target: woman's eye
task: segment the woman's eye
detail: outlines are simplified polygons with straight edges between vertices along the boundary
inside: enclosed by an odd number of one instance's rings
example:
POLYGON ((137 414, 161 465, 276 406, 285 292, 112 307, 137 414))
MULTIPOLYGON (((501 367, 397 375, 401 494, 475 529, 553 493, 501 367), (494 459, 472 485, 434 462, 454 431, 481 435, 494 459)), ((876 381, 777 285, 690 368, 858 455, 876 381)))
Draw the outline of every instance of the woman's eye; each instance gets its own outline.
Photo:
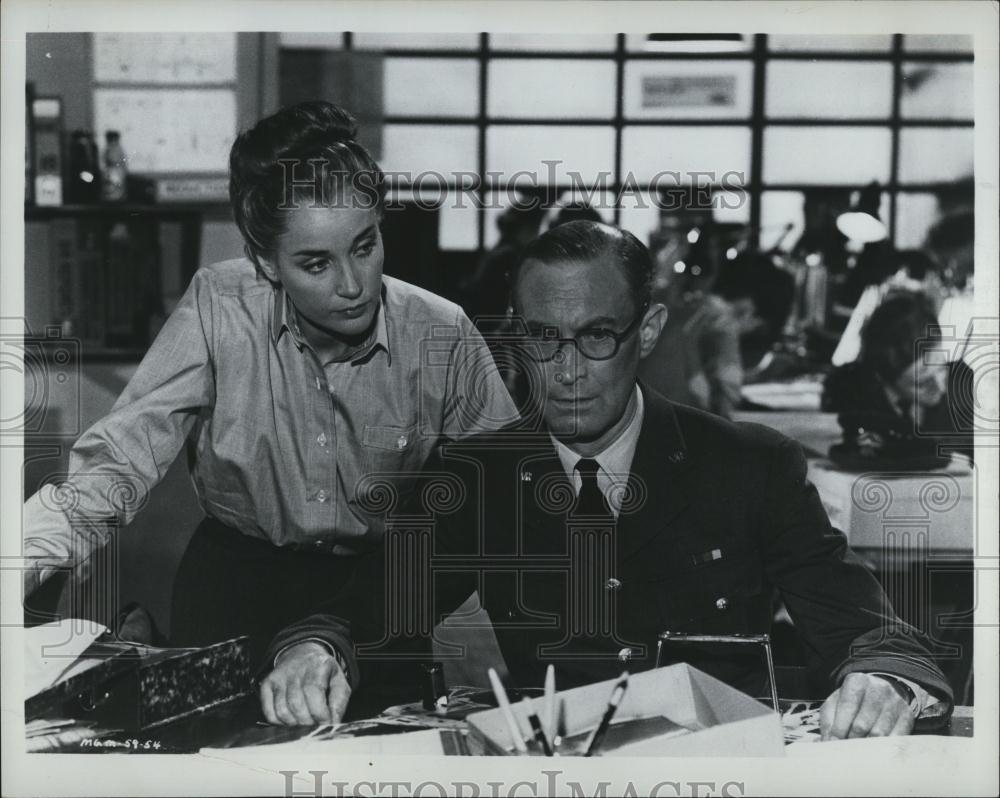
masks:
POLYGON ((314 273, 318 273, 322 271, 327 267, 328 263, 326 259, 312 260, 305 264, 305 269, 309 272, 314 273))

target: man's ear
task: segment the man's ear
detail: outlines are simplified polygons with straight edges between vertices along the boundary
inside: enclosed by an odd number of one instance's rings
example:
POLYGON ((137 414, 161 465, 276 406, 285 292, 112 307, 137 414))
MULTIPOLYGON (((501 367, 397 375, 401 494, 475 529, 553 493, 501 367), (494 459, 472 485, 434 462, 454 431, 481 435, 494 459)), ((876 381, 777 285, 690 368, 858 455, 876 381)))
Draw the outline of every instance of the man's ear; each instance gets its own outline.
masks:
POLYGON ((646 357, 655 347, 666 321, 668 312, 666 307, 660 303, 653 303, 647 310, 639 329, 640 351, 640 358, 646 357))

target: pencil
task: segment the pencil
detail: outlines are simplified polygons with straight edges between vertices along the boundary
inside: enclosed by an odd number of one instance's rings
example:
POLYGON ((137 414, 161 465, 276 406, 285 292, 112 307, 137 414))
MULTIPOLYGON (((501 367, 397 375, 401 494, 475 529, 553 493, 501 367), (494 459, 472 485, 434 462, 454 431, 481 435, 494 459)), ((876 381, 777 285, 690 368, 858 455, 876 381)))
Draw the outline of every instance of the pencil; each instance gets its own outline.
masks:
POLYGON ((512 711, 506 692, 495 669, 491 668, 487 671, 489 679, 500 709, 504 717, 515 748, 519 753, 527 753, 527 749, 522 735, 512 711))
POLYGON ((556 687, 554 666, 550 663, 546 669, 545 684, 544 682, 543 727, 548 739, 555 741, 557 735, 556 702, 556 687))
POLYGON ((624 695, 628 682, 628 673, 624 671, 614 686, 604 714, 598 726, 591 735, 585 751, 584 756, 589 757, 597 750, 624 695))
POLYGON ((553 750, 545 733, 538 715, 534 711, 532 702, 530 698, 525 696, 522 701, 527 710, 529 723, 532 729, 534 739, 541 747, 545 756, 553 756, 553 750))

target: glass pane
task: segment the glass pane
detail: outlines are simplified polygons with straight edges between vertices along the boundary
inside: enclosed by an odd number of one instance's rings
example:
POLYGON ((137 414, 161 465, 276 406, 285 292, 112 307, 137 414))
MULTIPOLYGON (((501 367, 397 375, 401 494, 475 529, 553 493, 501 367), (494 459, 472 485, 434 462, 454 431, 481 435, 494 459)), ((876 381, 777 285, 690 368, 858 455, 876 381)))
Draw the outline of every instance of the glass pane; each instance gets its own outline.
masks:
POLYGON ((772 117, 857 118, 889 118, 892 106, 892 65, 888 63, 836 61, 809 62, 772 60, 767 64, 765 102, 767 114, 772 117))
POLYGON ((927 51, 965 53, 973 53, 973 39, 972 35, 926 34, 910 34, 903 37, 903 44, 904 50, 912 52, 917 51, 927 51))
POLYGON ((281 32, 279 36, 279 47, 285 49, 325 49, 338 50, 343 49, 344 33, 314 32, 281 32))
POLYGON ((562 52, 571 51, 582 52, 610 52, 616 49, 616 34, 535 34, 491 33, 489 37, 489 47, 494 50, 541 51, 562 52))
POLYGON ((431 175, 439 175, 450 184, 456 182, 452 174, 455 170, 476 172, 478 168, 477 146, 478 132, 475 126, 455 125, 402 125, 386 124, 383 129, 383 155, 381 166, 385 171, 403 173, 394 178, 404 184, 418 178, 423 174, 428 186, 437 185, 438 181, 433 179, 431 175))
POLYGON ((565 119, 575 117, 612 118, 615 110, 615 63, 610 60, 573 60, 497 59, 491 61, 488 68, 488 115, 495 117, 524 117, 565 119))
POLYGON ((397 58, 387 57, 384 63, 384 111, 389 115, 424 116, 464 116, 473 117, 477 115, 479 102, 479 63, 472 59, 448 58, 397 58))
POLYGON ((371 32, 354 32, 352 41, 354 49, 437 49, 476 50, 479 46, 479 35, 475 33, 393 33, 371 32))
POLYGON ((626 34, 626 50, 630 52, 670 52, 737 53, 749 51, 753 45, 753 35, 742 35, 738 38, 721 38, 707 39, 697 38, 681 39, 664 40, 655 38, 659 34, 626 34))
POLYGON ((451 192, 439 208, 439 233, 438 242, 441 250, 476 250, 478 246, 478 232, 479 214, 476 198, 470 195, 451 192))
POLYGON ((575 180, 577 184, 594 185, 602 176, 611 182, 614 166, 614 130, 610 127, 581 127, 552 125, 520 126, 495 125, 487 128, 487 171, 500 173, 497 179, 503 182, 513 178, 535 185, 568 184, 575 180))
POLYGON ((903 128, 900 135, 900 149, 899 178, 901 182, 949 182, 973 176, 973 151, 974 131, 970 128, 903 128))
POLYGON ((820 127, 792 127, 772 126, 764 130, 763 180, 769 183, 804 183, 842 185, 863 185, 875 179, 884 183, 889 179, 891 147, 891 135, 888 128, 847 127, 824 128, 820 127))
POLYGON ((895 236, 897 249, 923 248, 928 230, 939 217, 939 204, 936 195, 929 193, 918 193, 900 192, 897 196, 897 211, 895 236))
POLYGON ((973 104, 973 64, 908 63, 903 65, 902 73, 901 116, 909 118, 972 119, 974 115, 973 104))
POLYGON ((654 127, 626 127, 623 133, 623 183, 630 177, 641 183, 649 182, 662 172, 679 173, 679 178, 669 175, 660 175, 657 179, 666 188, 676 184, 717 183, 727 180, 731 183, 744 183, 749 176, 751 136, 749 126, 699 127, 658 126, 654 127))
POLYGON ((751 196, 745 191, 730 191, 713 191, 712 217, 714 221, 721 224, 748 224, 750 220, 751 196))
POLYGON ((627 62, 625 66, 624 87, 624 113, 627 118, 749 118, 752 105, 752 64, 748 61, 675 61, 644 60, 627 62))
POLYGON ((841 34, 831 35, 809 34, 768 35, 768 46, 771 51, 796 51, 837 52, 850 51, 887 52, 891 49, 892 35, 861 35, 841 34))
POLYGON ((620 226, 632 233, 641 241, 648 246, 650 242, 651 234, 657 230, 659 226, 661 212, 659 199, 649 192, 645 191, 623 192, 620 203, 621 211, 620 226))
POLYGON ((804 196, 801 192, 789 191, 766 191, 761 193, 760 249, 766 251, 776 248, 786 252, 790 251, 804 231, 804 196))

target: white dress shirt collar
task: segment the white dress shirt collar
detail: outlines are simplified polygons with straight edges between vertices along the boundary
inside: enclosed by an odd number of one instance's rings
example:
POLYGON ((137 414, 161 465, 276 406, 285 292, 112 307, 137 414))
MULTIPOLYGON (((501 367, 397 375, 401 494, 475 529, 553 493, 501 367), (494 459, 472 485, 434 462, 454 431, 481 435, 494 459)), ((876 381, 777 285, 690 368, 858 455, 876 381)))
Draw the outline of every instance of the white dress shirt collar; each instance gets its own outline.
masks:
MULTIPOLYGON (((630 422, 617 438, 601 452, 593 456, 600 466, 597 476, 598 487, 603 492, 616 518, 619 511, 622 497, 625 492, 622 488, 628 479, 644 417, 644 402, 642 393, 637 384, 634 389, 636 393, 636 404, 634 414, 630 422)), ((578 494, 582 484, 582 479, 575 466, 582 456, 552 436, 552 440, 564 471, 578 494)))

